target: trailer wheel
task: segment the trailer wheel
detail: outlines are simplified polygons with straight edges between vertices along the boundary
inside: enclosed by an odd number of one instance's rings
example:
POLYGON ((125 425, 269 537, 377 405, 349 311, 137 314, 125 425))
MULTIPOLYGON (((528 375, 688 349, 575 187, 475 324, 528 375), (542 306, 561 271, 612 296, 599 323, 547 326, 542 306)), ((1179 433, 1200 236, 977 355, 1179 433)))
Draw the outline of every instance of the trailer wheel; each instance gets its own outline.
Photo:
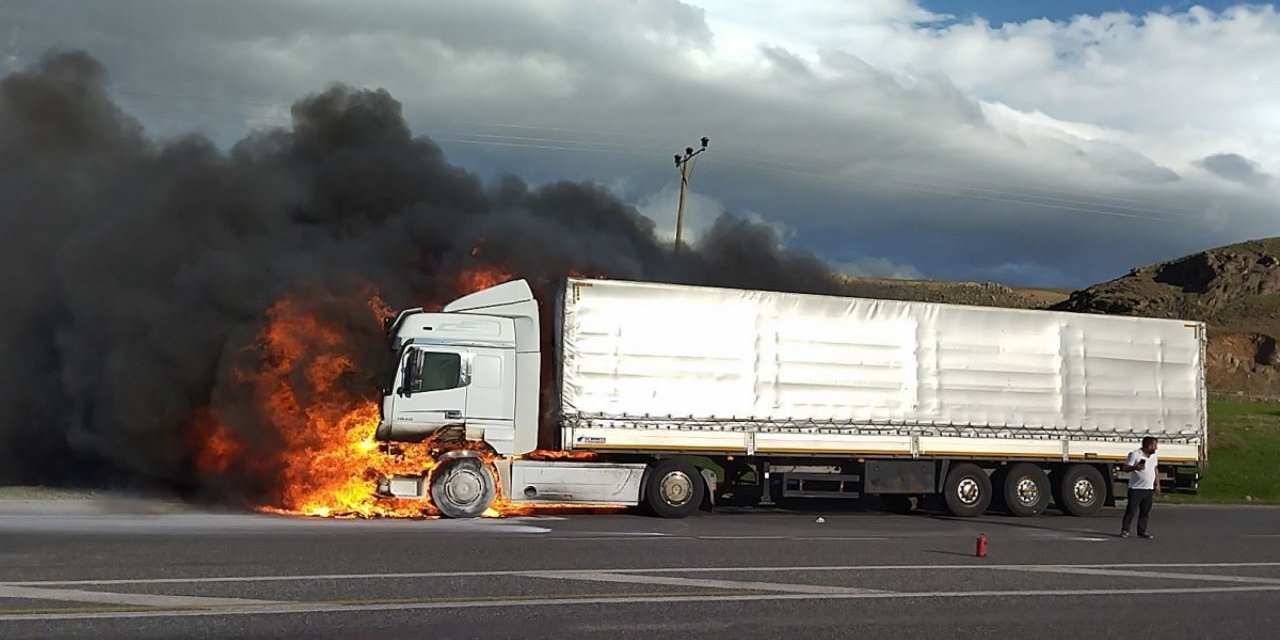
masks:
POLYGON ((975 464, 963 463, 952 467, 945 484, 944 499, 947 507, 951 514, 958 517, 973 517, 985 513, 992 501, 992 484, 986 472, 975 464))
POLYGON ((1094 514, 1100 510, 1106 498, 1106 486, 1102 474, 1093 466, 1082 464, 1075 464, 1067 467, 1059 474, 1057 505, 1065 513, 1075 516, 1086 516, 1094 514))
POLYGON ((430 489, 432 503, 445 516, 451 518, 473 518, 481 515, 492 506, 496 496, 496 485, 492 472, 481 460, 474 458, 462 458, 447 462, 431 474, 430 489))
POLYGON ((1002 476, 1001 491, 1004 505, 1011 515, 1022 517, 1034 516, 1043 512, 1051 502, 1051 484, 1045 471, 1037 465, 1026 463, 1018 463, 1009 468, 1002 476))
POLYGON ((652 513, 665 518, 683 518, 695 513, 702 504, 705 490, 703 479, 696 466, 684 460, 673 459, 659 462, 650 469, 645 489, 645 501, 652 513))

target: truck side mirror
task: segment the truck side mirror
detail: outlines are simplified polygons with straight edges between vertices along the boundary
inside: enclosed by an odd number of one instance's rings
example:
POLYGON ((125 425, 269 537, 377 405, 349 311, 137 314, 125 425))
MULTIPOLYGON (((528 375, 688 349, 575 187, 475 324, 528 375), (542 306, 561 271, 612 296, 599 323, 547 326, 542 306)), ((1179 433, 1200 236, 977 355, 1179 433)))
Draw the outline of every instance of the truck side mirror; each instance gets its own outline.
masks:
POLYGON ((398 395, 405 397, 410 396, 413 392, 414 381, 417 376, 417 365, 420 361, 421 356, 420 352, 415 349, 410 349, 406 354, 402 370, 402 380, 401 385, 397 391, 398 395))

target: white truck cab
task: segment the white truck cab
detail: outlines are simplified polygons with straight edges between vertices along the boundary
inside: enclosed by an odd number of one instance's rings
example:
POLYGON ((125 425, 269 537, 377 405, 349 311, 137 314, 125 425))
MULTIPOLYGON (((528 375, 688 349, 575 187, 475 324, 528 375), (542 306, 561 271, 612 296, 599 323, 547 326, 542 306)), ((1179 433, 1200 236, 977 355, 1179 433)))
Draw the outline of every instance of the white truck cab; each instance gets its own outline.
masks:
POLYGON ((466 441, 483 443, 498 456, 488 461, 473 449, 455 449, 441 453, 441 468, 427 477, 385 478, 380 493, 389 497, 429 498, 447 517, 473 517, 486 512, 499 492, 515 502, 569 503, 629 506, 637 504, 645 465, 529 460, 516 459, 537 449, 541 363, 538 305, 526 281, 516 280, 460 298, 436 314, 414 309, 401 312, 390 325, 391 349, 399 354, 394 378, 382 400, 382 418, 375 433, 378 440, 415 443, 432 437, 444 444, 466 441), (519 488, 514 496, 509 487, 519 488))
POLYGON ((538 308, 526 281, 511 282, 464 297, 446 306, 440 313, 427 313, 418 308, 399 313, 390 329, 393 350, 399 353, 397 370, 388 394, 384 396, 377 436, 381 440, 418 442, 444 429, 457 428, 473 440, 485 440, 499 455, 510 456, 531 452, 537 445, 539 374, 539 337, 538 308))

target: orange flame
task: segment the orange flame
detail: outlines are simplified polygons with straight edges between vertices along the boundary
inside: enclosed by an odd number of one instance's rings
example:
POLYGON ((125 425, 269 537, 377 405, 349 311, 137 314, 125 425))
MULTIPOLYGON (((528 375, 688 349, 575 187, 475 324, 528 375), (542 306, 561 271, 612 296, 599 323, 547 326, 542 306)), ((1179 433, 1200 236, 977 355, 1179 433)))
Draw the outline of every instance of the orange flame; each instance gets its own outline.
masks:
POLYGON ((191 434, 193 439, 202 450, 201 454, 196 461, 196 469, 200 474, 208 476, 224 475, 244 450, 244 445, 226 425, 220 424, 210 412, 203 410, 197 416, 191 434))
MULTIPOLYGON (((206 476, 230 476, 240 467, 271 470, 272 499, 258 510, 275 513, 329 517, 431 517, 439 514, 428 500, 386 499, 375 495, 378 478, 394 475, 424 476, 428 483, 435 465, 436 443, 398 444, 392 450, 373 439, 380 415, 376 401, 349 390, 351 377, 359 378, 354 354, 359 353, 357 335, 337 324, 325 322, 298 298, 286 297, 276 302, 266 313, 267 323, 252 348, 261 356, 261 364, 254 370, 236 370, 233 379, 247 386, 257 400, 256 413, 273 428, 275 441, 269 450, 249 447, 211 411, 200 414, 190 432, 197 441, 195 469, 206 476)), ((483 268, 460 273, 455 283, 456 295, 461 296, 511 280, 515 276, 500 268, 483 268)), ((500 495, 485 517, 521 515, 556 506, 515 504, 500 495)), ((394 312, 372 290, 367 294, 371 334, 394 312)), ((551 451, 528 454, 531 459, 588 459, 595 454, 551 451)), ((492 466, 495 458, 485 450, 486 461, 492 466)), ((478 443, 466 443, 466 448, 481 448, 478 443)))
POLYGON ((514 274, 499 268, 488 267, 484 268, 463 271, 458 275, 455 285, 455 290, 460 297, 486 289, 515 279, 514 274))

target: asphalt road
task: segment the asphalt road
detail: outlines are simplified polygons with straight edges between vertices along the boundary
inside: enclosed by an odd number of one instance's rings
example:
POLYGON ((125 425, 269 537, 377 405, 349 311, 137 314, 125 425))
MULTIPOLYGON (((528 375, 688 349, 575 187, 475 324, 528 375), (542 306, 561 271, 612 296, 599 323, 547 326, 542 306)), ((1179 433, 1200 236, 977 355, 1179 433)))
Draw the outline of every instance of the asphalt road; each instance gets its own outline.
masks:
POLYGON ((0 638, 442 638, 691 637, 1026 638, 1269 638, 1280 628, 1280 509, 1159 507, 1152 521, 1157 540, 1117 539, 1118 513, 1083 519, 1049 515, 1031 520, 994 516, 973 520, 871 513, 803 514, 782 512, 720 513, 675 522, 630 515, 570 515, 475 521, 332 521, 235 514, 160 512, 99 513, 91 510, 0 505, 0 638), (991 541, 988 558, 973 558, 975 536, 984 531, 991 541))

